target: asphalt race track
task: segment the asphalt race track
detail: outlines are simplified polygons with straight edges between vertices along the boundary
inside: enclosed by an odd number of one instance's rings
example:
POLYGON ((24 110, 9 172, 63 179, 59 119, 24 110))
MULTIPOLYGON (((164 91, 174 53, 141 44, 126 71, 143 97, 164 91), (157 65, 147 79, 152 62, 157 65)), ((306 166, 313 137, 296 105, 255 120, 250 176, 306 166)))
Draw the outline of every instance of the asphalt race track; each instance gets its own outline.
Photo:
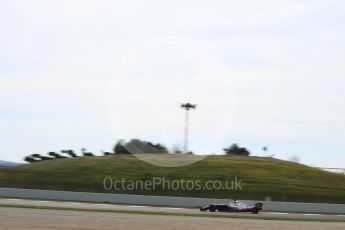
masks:
POLYGON ((302 221, 288 221, 266 220, 245 219, 223 218, 198 217, 182 216, 160 215, 149 215, 121 213, 98 212, 86 211, 88 212, 64 210, 49 210, 25 208, 18 208, 0 207, 0 228, 8 230, 51 230, 55 229, 74 230, 107 230, 111 229, 122 230, 140 230, 144 229, 157 230, 165 229, 170 230, 192 230, 196 229, 201 230, 222 230, 226 229, 247 230, 255 230, 259 229, 270 230, 290 230, 294 229, 303 230, 334 230, 345 229, 345 222, 324 222, 302 221))
POLYGON ((297 219, 305 219, 328 220, 340 220, 345 221, 345 215, 327 214, 301 213, 272 212, 263 211, 258 214, 244 213, 217 213, 201 212, 196 208, 189 208, 167 207, 158 207, 135 205, 106 204, 104 203, 86 203, 76 202, 58 201, 38 200, 18 199, 4 198, 0 198, 0 205, 28 206, 32 206, 64 208, 85 209, 106 210, 129 211, 151 212, 168 213, 191 214, 216 215, 230 215, 238 217, 247 217, 251 216, 260 217, 292 218, 297 219))

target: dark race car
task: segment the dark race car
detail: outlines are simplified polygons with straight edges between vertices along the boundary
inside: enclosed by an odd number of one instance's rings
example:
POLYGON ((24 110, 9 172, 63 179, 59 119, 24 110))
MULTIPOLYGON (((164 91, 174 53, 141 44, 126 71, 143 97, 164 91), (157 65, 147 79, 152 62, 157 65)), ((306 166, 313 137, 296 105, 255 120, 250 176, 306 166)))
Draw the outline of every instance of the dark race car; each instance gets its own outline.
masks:
POLYGON ((256 214, 257 214, 262 210, 263 204, 264 203, 257 203, 254 205, 253 206, 247 205, 243 203, 237 202, 236 200, 233 202, 228 203, 230 204, 212 204, 208 206, 201 208, 200 207, 200 211, 205 211, 214 212, 218 211, 219 212, 250 212, 256 214))

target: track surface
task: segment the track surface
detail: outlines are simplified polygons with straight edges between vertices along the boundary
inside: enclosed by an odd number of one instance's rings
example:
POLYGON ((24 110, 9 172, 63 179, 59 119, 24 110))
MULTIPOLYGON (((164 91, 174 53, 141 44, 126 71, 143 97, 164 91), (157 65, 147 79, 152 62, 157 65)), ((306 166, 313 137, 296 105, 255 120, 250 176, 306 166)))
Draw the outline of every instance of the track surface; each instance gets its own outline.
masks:
POLYGON ((336 215, 320 214, 298 213, 270 212, 260 212, 259 214, 243 213, 217 213, 201 212, 195 208, 187 208, 165 207, 158 207, 135 205, 125 205, 97 203, 66 202, 58 201, 36 200, 16 199, 4 198, 0 198, 0 205, 18 205, 33 206, 50 207, 67 208, 84 209, 107 210, 139 211, 146 212, 157 212, 187 214, 193 214, 216 215, 230 215, 240 217, 248 217, 250 216, 261 217, 291 218, 298 219, 304 219, 329 220, 340 220, 345 221, 345 215, 336 215))
POLYGON ((334 230, 345 229, 345 223, 306 222, 304 221, 280 221, 264 220, 242 219, 219 218, 199 217, 149 215, 115 213, 88 212, 57 210, 51 210, 20 208, 0 208, 0 228, 8 230, 51 230, 55 229, 74 230, 93 230, 97 229, 102 230, 114 229, 119 230, 128 229, 137 230, 142 229, 159 230, 163 229, 174 230, 186 230, 193 229, 204 230, 208 229, 217 230, 231 229, 242 230, 255 230, 259 229, 270 230, 290 230, 294 229, 305 230, 334 230))

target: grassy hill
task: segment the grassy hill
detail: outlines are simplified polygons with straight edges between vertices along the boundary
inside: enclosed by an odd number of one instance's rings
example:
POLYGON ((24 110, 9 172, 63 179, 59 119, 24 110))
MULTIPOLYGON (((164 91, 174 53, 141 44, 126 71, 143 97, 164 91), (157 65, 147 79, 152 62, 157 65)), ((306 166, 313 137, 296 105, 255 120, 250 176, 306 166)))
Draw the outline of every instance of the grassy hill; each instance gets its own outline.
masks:
POLYGON ((300 164, 269 158, 256 157, 210 156, 194 164, 177 168, 165 168, 150 165, 130 155, 118 155, 118 156, 84 157, 37 162, 32 164, 0 169, 0 187, 11 187, 78 191, 105 192, 136 194, 165 195, 180 196, 226 198, 249 199, 262 199, 272 196, 272 200, 291 201, 345 203, 345 176, 327 172, 300 164), (181 188, 176 190, 158 187, 151 191, 143 189, 136 190, 106 191, 103 187, 103 179, 108 176, 117 179, 125 178, 127 180, 150 180, 154 177, 164 177, 166 181, 177 179, 191 180, 195 181, 199 180, 202 185, 209 180, 218 180, 223 182, 232 180, 236 177, 242 181, 242 190, 227 190, 223 189, 203 190, 185 190, 181 188))

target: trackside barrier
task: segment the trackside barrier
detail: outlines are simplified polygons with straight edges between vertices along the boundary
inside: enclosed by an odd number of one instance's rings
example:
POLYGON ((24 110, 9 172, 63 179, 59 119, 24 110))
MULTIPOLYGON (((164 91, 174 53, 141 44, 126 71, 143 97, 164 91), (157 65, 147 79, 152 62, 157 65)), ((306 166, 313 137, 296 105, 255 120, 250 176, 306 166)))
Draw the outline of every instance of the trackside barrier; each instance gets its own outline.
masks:
MULTIPOLYGON (((164 206, 195 207, 205 206, 214 203, 226 203, 230 200, 223 199, 201 198, 180 197, 160 196, 135 195, 119 194, 94 193, 47 190, 23 189, 11 188, 0 188, 0 197, 30 198, 35 199, 62 200, 69 201, 102 202, 121 204, 151 205, 164 206)), ((258 202, 264 203, 264 210, 292 212, 309 212, 332 213, 345 213, 345 204, 333 204, 311 203, 287 202, 263 201, 243 200, 243 202, 250 204, 254 204, 258 202)))

